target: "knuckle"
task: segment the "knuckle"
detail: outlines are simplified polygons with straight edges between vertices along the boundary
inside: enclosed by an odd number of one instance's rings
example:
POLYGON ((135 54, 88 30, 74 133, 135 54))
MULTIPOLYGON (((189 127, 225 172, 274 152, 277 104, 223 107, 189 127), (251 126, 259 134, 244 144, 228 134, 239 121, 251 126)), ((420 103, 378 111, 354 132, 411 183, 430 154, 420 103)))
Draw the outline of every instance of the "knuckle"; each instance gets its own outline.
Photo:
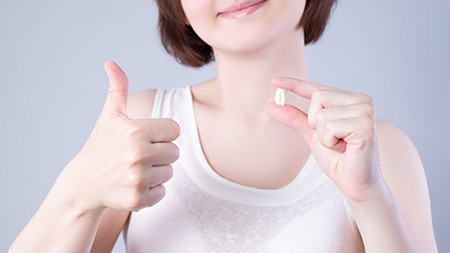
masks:
POLYGON ((141 174, 136 171, 138 170, 132 170, 134 171, 129 171, 128 176, 128 184, 132 187, 136 189, 141 187, 142 186, 144 181, 141 174))
POLYGON ((316 122, 315 117, 313 117, 310 115, 309 114, 307 120, 310 127, 314 129, 316 129, 316 122))
POLYGON ((376 134, 376 128, 375 123, 371 121, 369 125, 368 123, 368 132, 370 136, 375 136, 376 134))
POLYGON ((147 152, 141 147, 133 147, 130 156, 130 161, 132 165, 137 165, 148 156, 147 152))
POLYGON ((320 121, 322 121, 320 122, 325 121, 325 114, 323 110, 322 110, 318 112, 317 112, 315 116, 315 120, 316 122, 320 121))
POLYGON ((316 90, 312 93, 311 97, 311 101, 316 101, 316 100, 320 101, 322 99, 323 95, 323 91, 319 89, 320 90, 316 90))
POLYGON ((140 138, 145 131, 142 127, 132 123, 128 125, 125 131, 125 136, 128 138, 132 138, 132 139, 136 138, 140 138))
POLYGON ((322 133, 318 135, 318 138, 321 145, 328 148, 329 146, 328 142, 323 133, 322 133))
POLYGON ((368 136, 375 136, 376 132, 376 126, 375 122, 371 119, 367 119, 365 120, 361 119, 362 122, 361 123, 362 126, 368 136))
POLYGON ((360 106, 360 110, 362 114, 367 116, 372 119, 373 118, 375 117, 375 111, 374 107, 370 104, 363 104, 361 105, 360 106))

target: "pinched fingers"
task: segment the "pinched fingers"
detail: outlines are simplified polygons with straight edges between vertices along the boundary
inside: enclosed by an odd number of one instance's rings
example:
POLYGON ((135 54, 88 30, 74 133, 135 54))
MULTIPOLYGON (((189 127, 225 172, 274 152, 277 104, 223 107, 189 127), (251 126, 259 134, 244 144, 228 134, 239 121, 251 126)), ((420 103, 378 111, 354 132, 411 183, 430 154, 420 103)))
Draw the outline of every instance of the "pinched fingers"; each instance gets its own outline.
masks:
MULTIPOLYGON (((348 143, 353 144, 364 142, 371 139, 374 135, 375 117, 375 112, 372 99, 368 95, 354 93, 327 86, 290 78, 275 78, 271 80, 278 88, 282 88, 290 91, 306 99, 310 100, 310 104, 307 115, 291 106, 287 106, 275 108, 269 107, 269 114, 283 123, 294 129, 298 132, 311 132, 305 125, 305 121, 312 130, 317 132, 317 137, 320 143, 325 147, 340 152, 345 152, 348 143)), ((313 135, 309 133, 308 136, 313 135)))
POLYGON ((275 86, 288 90, 295 94, 307 99, 310 100, 310 105, 308 111, 308 122, 312 128, 316 128, 316 118, 318 113, 324 109, 336 107, 342 108, 346 106, 359 104, 362 107, 367 104, 367 111, 373 111, 373 101, 368 95, 354 93, 328 86, 309 82, 292 78, 283 78, 273 78, 272 81, 275 86))

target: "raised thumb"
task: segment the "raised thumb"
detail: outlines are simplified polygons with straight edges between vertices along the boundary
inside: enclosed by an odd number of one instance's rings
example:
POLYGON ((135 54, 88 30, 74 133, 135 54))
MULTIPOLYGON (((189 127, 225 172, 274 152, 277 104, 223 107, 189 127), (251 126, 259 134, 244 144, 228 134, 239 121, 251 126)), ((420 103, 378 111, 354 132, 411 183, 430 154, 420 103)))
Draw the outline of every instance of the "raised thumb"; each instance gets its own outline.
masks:
POLYGON ((110 116, 128 116, 127 109, 128 87, 128 79, 125 73, 118 64, 112 61, 108 61, 104 63, 104 68, 107 75, 109 79, 109 85, 107 98, 104 106, 102 114, 106 114, 110 116))

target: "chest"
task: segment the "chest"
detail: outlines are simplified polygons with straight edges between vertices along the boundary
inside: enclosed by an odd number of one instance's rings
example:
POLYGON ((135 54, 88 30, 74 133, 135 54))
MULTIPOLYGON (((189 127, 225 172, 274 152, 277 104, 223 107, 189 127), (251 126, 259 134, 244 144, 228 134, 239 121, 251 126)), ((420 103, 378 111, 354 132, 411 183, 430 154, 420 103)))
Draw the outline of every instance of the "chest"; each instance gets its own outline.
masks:
POLYGON ((318 187, 303 198, 289 205, 264 207, 238 204, 217 198, 197 188, 182 171, 182 167, 176 168, 177 174, 167 187, 167 196, 157 205, 132 214, 127 230, 126 236, 128 252, 282 252, 358 252, 352 223, 347 215, 345 207, 339 192, 329 180, 318 187))
POLYGON ((307 146, 299 135, 284 126, 277 126, 275 121, 272 125, 263 128, 255 127, 250 127, 246 128, 232 120, 215 119, 214 116, 209 117, 205 115, 200 114, 198 120, 199 141, 204 155, 214 171, 221 176, 233 182, 252 187, 266 189, 277 189, 287 185, 298 175, 309 156, 310 152, 307 146))

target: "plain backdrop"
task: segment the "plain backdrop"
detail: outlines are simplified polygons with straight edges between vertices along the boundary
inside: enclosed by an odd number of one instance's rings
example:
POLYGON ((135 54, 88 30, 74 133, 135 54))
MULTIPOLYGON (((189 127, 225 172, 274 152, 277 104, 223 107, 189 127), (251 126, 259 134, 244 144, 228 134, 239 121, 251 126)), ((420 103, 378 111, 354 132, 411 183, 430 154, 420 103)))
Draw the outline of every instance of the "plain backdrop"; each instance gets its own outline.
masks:
MULTIPOLYGON (((0 0, 0 181, 0 252, 6 252, 10 244, 36 211, 61 170, 80 149, 86 140, 102 108, 107 90, 107 79, 102 66, 104 60, 113 59, 123 67, 129 76, 131 92, 149 88, 179 87, 197 83, 215 75, 214 64, 198 70, 184 68, 166 55, 161 46, 156 28, 157 11, 153 0, 125 0, 67 1, 47 0, 36 1, 14 0, 0 0)), ((428 178, 436 237, 441 252, 450 252, 450 197, 449 163, 450 124, 450 0, 384 0, 376 1, 340 0, 324 37, 320 42, 306 49, 311 80, 317 82, 371 95, 375 100, 378 117, 388 121, 402 129, 415 143, 422 157, 428 178)), ((123 242, 121 238, 113 252, 124 252, 123 242)))

